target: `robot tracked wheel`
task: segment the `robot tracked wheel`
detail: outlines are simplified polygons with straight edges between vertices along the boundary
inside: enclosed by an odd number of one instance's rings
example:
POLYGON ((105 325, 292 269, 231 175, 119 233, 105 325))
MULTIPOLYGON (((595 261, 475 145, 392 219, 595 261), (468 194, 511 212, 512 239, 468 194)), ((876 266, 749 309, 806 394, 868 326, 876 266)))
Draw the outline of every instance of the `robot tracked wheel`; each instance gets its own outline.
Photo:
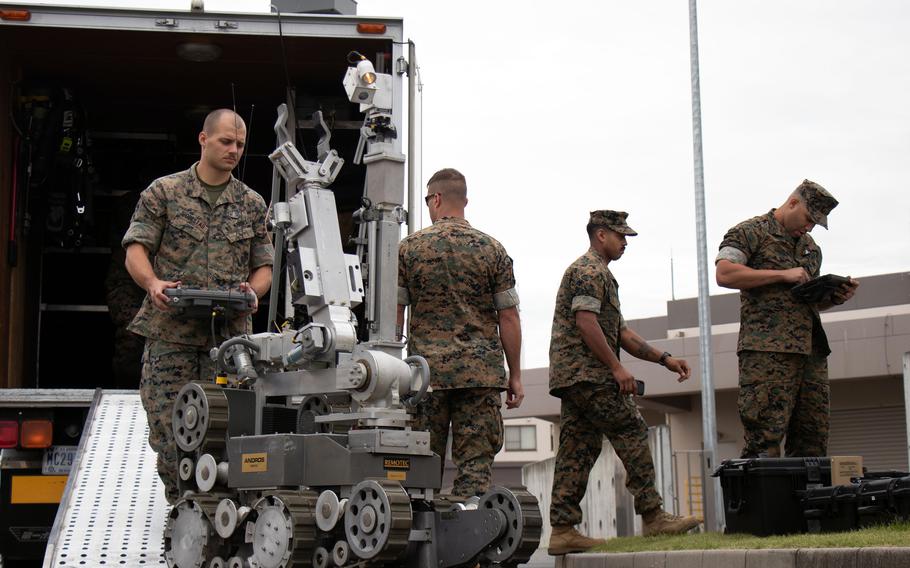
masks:
POLYGON ((365 560, 390 561, 398 559, 406 550, 412 522, 412 511, 409 495, 396 481, 367 479, 353 486, 344 515, 344 525, 346 538, 352 552, 358 557, 365 560))
POLYGON ((222 557, 226 551, 226 543, 216 533, 196 494, 187 494, 184 498, 178 501, 170 511, 165 527, 164 542, 165 560, 169 566, 190 567, 200 567, 216 558, 222 557))
POLYGON ((228 424, 228 402, 221 387, 212 383, 203 383, 194 381, 187 384, 180 390, 174 404, 172 422, 175 440, 181 450, 190 452, 199 448, 212 449, 224 449, 228 424))
POLYGON ((539 545, 542 528, 542 520, 537 500, 534 496, 523 488, 508 489, 500 486, 493 486, 480 499, 478 509, 498 509, 505 514, 507 521, 505 533, 484 552, 481 556, 494 563, 507 562, 512 565, 526 563, 539 545))
POLYGON ((317 544, 314 510, 317 496, 314 491, 303 490, 299 491, 268 491, 256 503, 251 514, 255 514, 255 520, 247 522, 246 541, 252 544, 252 555, 247 559, 251 568, 287 568, 295 566, 303 566, 312 560, 314 551, 317 544))

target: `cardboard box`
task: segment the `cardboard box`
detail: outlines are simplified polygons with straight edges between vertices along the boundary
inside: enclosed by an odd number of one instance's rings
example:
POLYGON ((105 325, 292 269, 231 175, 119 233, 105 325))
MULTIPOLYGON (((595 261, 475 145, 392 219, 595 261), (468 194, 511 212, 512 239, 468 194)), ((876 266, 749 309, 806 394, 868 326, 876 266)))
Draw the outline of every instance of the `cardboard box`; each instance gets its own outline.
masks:
POLYGON ((851 478, 861 477, 863 474, 863 460, 862 456, 831 456, 831 468, 832 486, 851 484, 851 478))

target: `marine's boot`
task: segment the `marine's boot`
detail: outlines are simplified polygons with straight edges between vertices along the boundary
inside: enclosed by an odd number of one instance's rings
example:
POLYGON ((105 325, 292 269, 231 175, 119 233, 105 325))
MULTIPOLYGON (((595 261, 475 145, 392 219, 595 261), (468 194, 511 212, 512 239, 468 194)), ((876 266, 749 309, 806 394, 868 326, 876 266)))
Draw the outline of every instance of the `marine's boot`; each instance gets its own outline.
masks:
POLYGON ((548 554, 554 556, 577 552, 583 552, 595 547, 606 543, 606 539, 592 538, 580 534, 573 526, 553 526, 548 548, 548 554))
POLYGON ((643 515, 643 533, 645 536, 665 534, 683 534, 696 527, 701 521, 694 517, 689 516, 683 517, 671 514, 659 509, 643 515))

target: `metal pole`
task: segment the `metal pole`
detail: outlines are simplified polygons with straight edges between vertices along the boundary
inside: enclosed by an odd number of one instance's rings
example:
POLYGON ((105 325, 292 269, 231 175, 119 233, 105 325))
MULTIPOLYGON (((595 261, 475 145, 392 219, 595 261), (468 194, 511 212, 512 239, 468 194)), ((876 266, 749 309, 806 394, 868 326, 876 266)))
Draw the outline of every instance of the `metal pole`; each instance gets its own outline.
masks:
POLYGON ((702 142, 696 0, 689 0, 689 16, 693 135, 695 202, 698 269, 698 302, 700 345, 702 416, 704 458, 702 462, 705 527, 707 531, 721 531, 724 525, 720 485, 710 474, 716 466, 716 422, 714 388, 712 373, 711 321, 708 276, 702 142))
POLYGON ((906 422, 907 438, 908 463, 910 463, 910 351, 903 353, 903 382, 904 398, 906 422))
POLYGON ((674 262, 672 250, 671 249, 670 260, 671 284, 671 300, 676 300, 675 295, 675 281, 674 262))
MULTIPOLYGON (((275 225, 274 230, 274 250, 268 312, 267 331, 275 331, 278 310, 279 288, 282 272, 285 242, 283 229, 275 225)), ((280 146, 285 142, 294 140, 289 133, 296 131, 296 125, 291 120, 291 115, 287 104, 283 103, 277 107, 278 118, 273 128, 276 135, 276 147, 280 146)), ((270 207, 283 200, 282 189, 282 178, 274 164, 272 170, 271 194, 270 207)), ((288 314, 288 310, 282 310, 282 319, 288 314)), ((286 302, 289 295, 285 294, 286 302)))
POLYGON ((416 138, 416 108, 418 79, 417 73, 416 47, 413 41, 408 40, 408 146, 407 161, 408 181, 407 212, 408 210, 407 231, 409 235, 419 229, 419 201, 417 200, 418 182, 415 178, 417 169, 416 138))
POLYGON ((677 486, 674 488, 673 503, 673 507, 672 514, 680 514, 680 507, 679 503, 680 499, 678 485, 679 477, 678 456, 678 452, 672 452, 673 476, 673 483, 677 486))

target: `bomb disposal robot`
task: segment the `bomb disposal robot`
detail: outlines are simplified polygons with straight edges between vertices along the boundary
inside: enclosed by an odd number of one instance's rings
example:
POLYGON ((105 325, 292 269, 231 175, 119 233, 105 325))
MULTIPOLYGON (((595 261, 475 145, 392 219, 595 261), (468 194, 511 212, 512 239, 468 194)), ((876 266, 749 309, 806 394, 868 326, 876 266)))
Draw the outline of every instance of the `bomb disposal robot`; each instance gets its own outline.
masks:
POLYGON ((536 499, 523 489, 493 488, 478 499, 465 502, 440 496, 440 457, 430 452, 429 433, 410 428, 411 411, 427 391, 430 370, 422 357, 401 358, 402 345, 395 337, 397 250, 403 211, 404 166, 391 113, 391 75, 377 74, 368 60, 355 53, 343 83, 350 100, 366 114, 355 160, 368 168, 363 206, 354 215, 359 227, 356 254, 344 254, 331 185, 344 162, 329 145, 330 134, 324 123, 314 162, 304 159, 283 131, 284 109, 279 109, 278 148, 269 156, 274 165, 272 220, 275 230, 277 275, 282 257, 286 258, 288 301, 306 311, 308 323, 299 328, 231 338, 212 353, 218 366, 230 378, 229 385, 190 383, 180 393, 174 407, 174 432, 180 452, 179 467, 183 496, 171 510, 164 537, 167 563, 173 567, 279 568, 297 566, 401 566, 446 568, 479 564, 511 566, 526 562, 538 545, 542 521, 536 499), (352 309, 365 304, 360 324, 352 309), (279 194, 283 177, 286 199, 279 194))

